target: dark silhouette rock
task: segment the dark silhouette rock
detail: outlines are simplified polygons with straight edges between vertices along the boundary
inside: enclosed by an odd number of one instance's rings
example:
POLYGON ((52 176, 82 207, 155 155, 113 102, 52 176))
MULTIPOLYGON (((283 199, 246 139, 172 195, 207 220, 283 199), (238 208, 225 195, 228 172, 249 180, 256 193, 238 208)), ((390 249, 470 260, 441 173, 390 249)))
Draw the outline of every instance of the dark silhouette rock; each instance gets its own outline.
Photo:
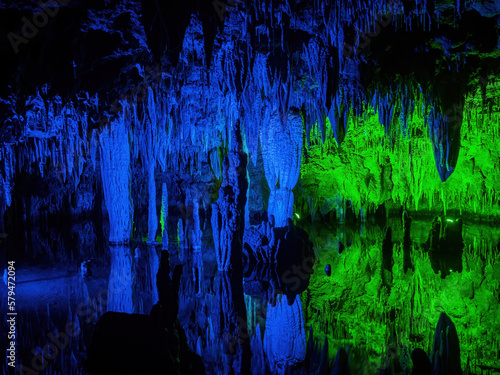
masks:
POLYGON ((410 235, 412 219, 409 215, 406 209, 403 213, 403 233, 404 231, 403 238, 403 269, 405 273, 410 269, 414 270, 414 266, 411 262, 411 237, 410 235))
POLYGON ((462 373, 460 355, 460 348, 457 331, 454 324, 444 311, 440 316, 435 332, 433 348, 431 358, 434 371, 434 375, 461 375, 462 373))
POLYGON ((328 348, 328 339, 326 336, 324 339, 323 348, 321 356, 319 369, 318 374, 319 375, 328 375, 329 373, 329 369, 328 348))
POLYGON ((246 228, 243 238, 243 255, 246 262, 277 263, 289 267, 294 264, 300 264, 304 258, 314 256, 312 244, 306 231, 299 227, 294 225, 293 220, 287 219, 287 225, 283 227, 275 227, 273 215, 271 215, 270 220, 259 225, 246 228))
POLYGON ((344 246, 343 242, 339 241, 338 253, 341 254, 345 249, 345 244, 344 246))
POLYGON ((464 245, 462 231, 463 227, 463 223, 460 218, 456 220, 439 216, 437 216, 433 221, 431 230, 428 239, 423 245, 429 252, 429 255, 434 272, 437 273, 441 272, 441 278, 444 278, 454 272, 462 272, 462 258, 464 245))
POLYGON ((337 353, 336 357, 332 371, 330 375, 350 375, 348 355, 344 348, 340 348, 337 353))
POLYGON ((244 292, 248 295, 261 297, 265 301, 269 301, 272 305, 279 294, 285 294, 291 301, 295 300, 295 296, 303 292, 307 289, 312 271, 312 258, 306 258, 301 263, 292 265, 291 267, 281 267, 280 265, 259 263, 249 264, 245 264, 244 275, 244 292))
POLYGON ((413 365, 411 375, 432 375, 432 366, 430 361, 426 353, 422 349, 419 348, 412 350, 411 357, 413 365))
POLYGON ((159 302, 153 306, 150 315, 119 313, 110 311, 104 314, 99 320, 94 331, 91 344, 88 351, 88 358, 84 365, 85 369, 91 374, 159 374, 163 373, 176 374, 205 374, 205 369, 201 358, 189 349, 185 333, 177 317, 179 307, 178 296, 179 282, 182 271, 182 266, 176 266, 171 279, 168 251, 162 251, 160 267, 157 277, 157 283, 159 302))
POLYGON ((382 281, 385 286, 390 286, 392 283, 392 268, 394 263, 393 254, 392 229, 391 227, 387 227, 386 229, 384 238, 382 246, 382 281))

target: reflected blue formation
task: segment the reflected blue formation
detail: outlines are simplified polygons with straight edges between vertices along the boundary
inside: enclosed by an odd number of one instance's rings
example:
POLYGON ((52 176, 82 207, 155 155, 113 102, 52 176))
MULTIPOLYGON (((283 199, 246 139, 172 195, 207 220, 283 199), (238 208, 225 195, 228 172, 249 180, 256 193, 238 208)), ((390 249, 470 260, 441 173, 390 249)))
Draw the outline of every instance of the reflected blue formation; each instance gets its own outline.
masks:
POLYGON ((304 317, 300 298, 298 295, 290 306, 286 298, 278 298, 274 306, 269 303, 267 307, 266 322, 264 338, 264 350, 269 363, 270 369, 273 373, 282 374, 286 373, 286 369, 292 368, 302 364, 305 360, 306 354, 306 341, 304 317))
POLYGON ((108 287, 108 311, 132 313, 134 312, 133 294, 132 255, 129 246, 110 246, 111 262, 111 266, 108 287))

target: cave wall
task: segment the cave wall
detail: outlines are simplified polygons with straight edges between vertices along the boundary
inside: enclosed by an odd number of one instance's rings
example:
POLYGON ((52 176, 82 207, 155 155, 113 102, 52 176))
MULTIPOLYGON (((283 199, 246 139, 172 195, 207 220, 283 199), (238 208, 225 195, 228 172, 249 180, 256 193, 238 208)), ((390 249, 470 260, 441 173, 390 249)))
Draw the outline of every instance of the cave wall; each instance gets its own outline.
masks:
POLYGON ((0 104, 0 143, 1 229, 9 232, 25 210, 36 219, 38 211, 86 213, 101 209, 101 200, 107 217, 111 208, 102 176, 103 136, 126 118, 129 135, 132 211, 131 237, 147 238, 151 243, 161 237, 161 185, 167 183, 175 212, 192 206, 182 189, 202 183, 200 208, 207 216, 223 182, 222 167, 237 120, 241 122, 244 149, 253 167, 261 154, 267 185, 251 170, 248 212, 274 211, 281 226, 288 217, 334 213, 341 219, 350 210, 361 218, 383 204, 390 210, 404 207, 412 211, 457 212, 487 219, 498 218, 497 138, 498 132, 498 55, 500 10, 494 1, 472 1, 467 3, 382 1, 334 3, 249 1, 221 9, 194 3, 158 6, 132 0, 54 3, 46 9, 32 1, 0 3, 1 28, 8 37, 1 41, 7 68, 1 73, 0 104), (88 191, 99 191, 105 198, 94 199, 88 191), (270 191, 263 203, 254 197, 270 191), (281 207, 285 194, 288 202, 281 207))

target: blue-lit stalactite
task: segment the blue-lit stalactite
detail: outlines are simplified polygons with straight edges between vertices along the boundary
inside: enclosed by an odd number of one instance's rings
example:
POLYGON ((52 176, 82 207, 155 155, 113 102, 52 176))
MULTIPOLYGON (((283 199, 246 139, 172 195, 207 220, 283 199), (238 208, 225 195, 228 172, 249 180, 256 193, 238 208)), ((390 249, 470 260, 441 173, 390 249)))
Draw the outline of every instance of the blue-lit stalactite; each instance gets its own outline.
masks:
POLYGON ((156 238, 156 233, 158 226, 158 219, 156 209, 156 192, 155 169, 155 163, 152 159, 148 164, 148 201, 148 242, 155 242, 156 238))
POLYGON ((262 124, 262 135, 261 139, 265 173, 268 184, 271 190, 268 206, 268 217, 274 216, 275 227, 282 227, 286 225, 287 219, 293 218, 293 210, 294 196, 292 190, 297 182, 300 172, 300 166, 302 151, 303 128, 301 116, 296 113, 287 113, 284 121, 280 121, 279 114, 275 113, 270 116, 269 122, 262 124))
POLYGON ((162 183, 162 204, 161 208, 162 242, 162 249, 163 249, 167 250, 169 241, 168 234, 168 189, 166 183, 162 183))
POLYGON ((450 177, 456 166, 459 154, 460 146, 460 131, 462 123, 463 111, 463 106, 455 105, 455 108, 451 108, 446 111, 439 111, 439 109, 433 106, 430 111, 427 121, 428 128, 433 147, 433 151, 437 170, 442 183, 450 177))
POLYGON ((157 213, 156 195, 157 195, 156 179, 155 172, 158 164, 164 173, 166 166, 166 154, 169 142, 167 135, 168 126, 167 107, 167 99, 163 93, 164 88, 160 86, 155 87, 148 87, 145 98, 139 98, 135 100, 137 104, 134 108, 134 117, 135 141, 134 143, 135 157, 140 157, 147 177, 148 213, 148 227, 147 240, 151 243, 156 241, 156 237, 159 219, 157 213))
POLYGON ((182 218, 179 218, 177 222, 177 232, 178 244, 176 244, 178 247, 178 252, 179 258, 182 262, 186 262, 188 260, 187 258, 189 246, 188 241, 188 230, 186 221, 182 218))
POLYGON ((104 199, 108 213, 110 229, 109 238, 110 242, 115 243, 123 243, 129 241, 132 227, 133 205, 131 194, 131 171, 130 148, 129 134, 130 126, 130 113, 125 104, 125 108, 120 114, 119 118, 111 123, 110 127, 103 130, 100 136, 101 175, 103 183, 104 199))

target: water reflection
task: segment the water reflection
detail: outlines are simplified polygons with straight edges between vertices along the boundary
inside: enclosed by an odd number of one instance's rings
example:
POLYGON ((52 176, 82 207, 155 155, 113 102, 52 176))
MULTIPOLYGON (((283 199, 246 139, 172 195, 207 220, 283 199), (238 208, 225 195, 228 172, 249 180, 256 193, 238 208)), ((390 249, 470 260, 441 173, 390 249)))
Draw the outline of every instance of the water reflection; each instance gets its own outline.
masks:
POLYGON ((269 363, 270 368, 273 373, 284 374, 287 369, 298 366, 304 362, 306 355, 306 337, 304 324, 305 324, 300 297, 296 296, 292 304, 289 305, 288 300, 279 296, 274 305, 268 302, 264 339, 264 350, 269 363))
POLYGON ((109 278, 107 307, 109 311, 132 313, 134 312, 133 293, 132 251, 128 246, 116 245, 110 247, 111 264, 109 278))
MULTIPOLYGON (((280 373, 377 373, 382 370, 402 373, 436 364, 435 348, 452 344, 460 349, 459 360, 455 349, 454 360, 470 373, 491 373, 500 366, 498 352, 500 346, 498 317, 500 277, 498 245, 500 237, 498 228, 471 225, 443 218, 438 232, 436 221, 388 220, 386 228, 366 224, 362 237, 357 227, 325 225, 306 228, 314 246, 314 260, 305 258, 297 264, 246 264, 242 275, 218 273, 213 247, 205 242, 200 250, 188 242, 179 258, 179 248, 171 241, 169 257, 169 277, 173 281, 175 265, 182 265, 178 297, 180 331, 172 338, 177 346, 182 338, 191 351, 200 354, 208 374, 233 373, 275 374, 280 373), (434 335, 438 325, 449 331, 455 329, 456 337, 434 335), (453 267, 443 255, 443 250, 452 256, 453 267), (460 225, 462 237, 452 230, 460 225), (331 271, 329 275, 324 271, 328 264, 331 271)), ((77 322, 82 334, 69 345, 70 351, 49 361, 44 369, 45 373, 83 373, 81 366, 98 318, 107 311, 139 315, 150 323, 151 309, 161 298, 156 287, 160 261, 160 246, 136 243, 129 246, 111 246, 104 256, 93 255, 92 276, 82 277, 79 271, 80 258, 72 262, 69 250, 65 263, 34 267, 25 265, 19 269, 19 330, 23 349, 20 354, 22 363, 31 366, 33 348, 41 351, 49 340, 48 332, 63 332, 68 322, 77 322)), ((132 332, 128 322, 118 325, 119 331, 132 332)), ((451 355, 438 357, 443 364, 451 355)), ((169 314, 173 305, 164 303, 169 314)))

